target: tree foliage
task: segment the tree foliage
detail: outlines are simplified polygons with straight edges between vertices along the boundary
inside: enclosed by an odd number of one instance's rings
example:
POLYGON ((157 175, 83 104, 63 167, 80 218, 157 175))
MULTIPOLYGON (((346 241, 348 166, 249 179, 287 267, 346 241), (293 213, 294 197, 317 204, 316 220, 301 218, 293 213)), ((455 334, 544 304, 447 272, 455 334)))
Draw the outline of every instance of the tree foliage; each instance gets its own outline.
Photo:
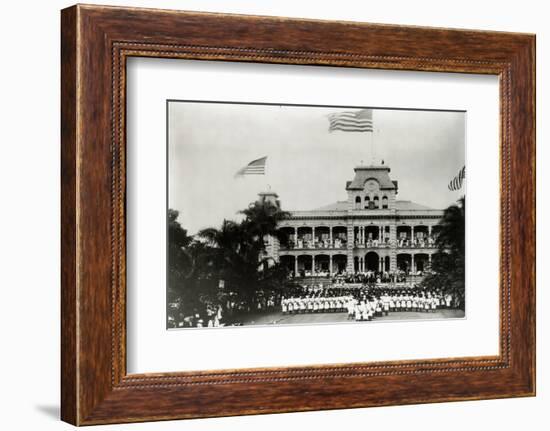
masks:
POLYGON ((168 259, 169 263, 168 274, 168 302, 172 301, 177 298, 180 294, 179 290, 182 286, 182 282, 188 277, 192 269, 192 256, 187 252, 187 248, 192 240, 185 229, 183 229, 177 220, 179 212, 175 210, 169 209, 167 222, 168 224, 168 259))
POLYGON ((465 291, 465 198, 463 197, 455 204, 450 206, 445 210, 442 218, 436 228, 437 234, 436 239, 436 243, 438 250, 432 257, 431 273, 426 276, 422 283, 424 287, 432 289, 440 289, 446 293, 450 293, 459 298, 461 306, 464 307, 465 291))
POLYGON ((277 205, 264 201, 254 203, 239 213, 245 217, 240 222, 224 220, 219 228, 212 227, 199 231, 195 238, 188 237, 186 232, 176 220, 178 216, 177 211, 169 210, 168 218, 169 228, 169 300, 179 304, 179 313, 185 315, 203 311, 206 306, 223 304, 229 291, 237 295, 238 300, 243 301, 252 309, 258 292, 275 291, 283 288, 286 273, 282 267, 266 255, 266 241, 270 236, 284 241, 277 228, 278 223, 290 215, 277 205), (220 290, 220 280, 223 280, 224 290, 220 290))

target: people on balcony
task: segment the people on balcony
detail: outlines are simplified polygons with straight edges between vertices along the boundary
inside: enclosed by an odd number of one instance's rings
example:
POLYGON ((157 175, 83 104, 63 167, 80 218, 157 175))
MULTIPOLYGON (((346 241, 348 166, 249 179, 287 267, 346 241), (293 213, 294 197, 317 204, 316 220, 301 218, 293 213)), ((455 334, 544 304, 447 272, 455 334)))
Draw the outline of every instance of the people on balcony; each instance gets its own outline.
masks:
MULTIPOLYGON (((333 235, 332 242, 328 235, 318 236, 312 239, 311 235, 299 236, 295 242, 294 236, 287 238, 286 245, 281 248, 296 249, 327 249, 338 248, 336 249, 346 248, 347 244, 347 234, 343 234, 333 235)), ((432 248, 436 246, 434 235, 425 235, 412 237, 408 235, 400 234, 395 242, 398 248, 432 248)), ((367 238, 362 238, 358 235, 355 235, 354 244, 355 248, 375 248, 388 247, 393 244, 387 231, 382 238, 369 233, 367 238)))
POLYGON ((339 237, 333 238, 332 243, 329 238, 316 238, 315 241, 308 238, 297 237, 299 238, 296 242, 292 239, 288 239, 285 246, 281 248, 296 249, 329 249, 336 248, 334 249, 346 248, 347 240, 339 237))
POLYGON ((415 237, 411 238, 407 236, 400 236, 397 242, 398 247, 403 248, 424 248, 429 247, 431 248, 435 246, 435 240, 433 236, 423 236, 415 237))

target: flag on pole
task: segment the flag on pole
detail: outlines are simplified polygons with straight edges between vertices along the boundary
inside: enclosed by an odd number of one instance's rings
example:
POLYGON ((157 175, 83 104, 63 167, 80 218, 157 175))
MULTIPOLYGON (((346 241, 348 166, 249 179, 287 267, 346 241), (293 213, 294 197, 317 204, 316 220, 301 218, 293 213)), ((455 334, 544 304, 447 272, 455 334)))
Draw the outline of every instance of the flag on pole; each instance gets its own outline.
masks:
POLYGON ((372 109, 363 109, 358 111, 347 111, 339 113, 334 113, 329 115, 329 132, 337 131, 352 132, 373 132, 373 113, 372 109))
POLYGON ((457 175, 453 178, 448 185, 449 190, 452 191, 456 191, 461 189, 462 187, 465 176, 465 166, 461 168, 457 175))
POLYGON ((260 158, 252 161, 235 173, 235 178, 242 177, 246 175, 265 175, 265 172, 267 156, 260 158))

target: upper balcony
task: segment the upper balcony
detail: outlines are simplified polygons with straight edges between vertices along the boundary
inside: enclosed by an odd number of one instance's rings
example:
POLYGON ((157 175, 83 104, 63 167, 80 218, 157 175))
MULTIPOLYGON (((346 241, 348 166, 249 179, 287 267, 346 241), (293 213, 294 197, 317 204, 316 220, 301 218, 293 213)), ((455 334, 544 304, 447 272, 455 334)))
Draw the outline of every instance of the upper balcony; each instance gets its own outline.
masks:
POLYGON ((388 240, 384 241, 380 241, 376 239, 374 240, 368 240, 364 242, 362 242, 358 240, 354 242, 354 248, 363 249, 376 249, 391 248, 391 246, 392 242, 388 240))
POLYGON ((433 249, 437 248, 434 237, 430 236, 425 238, 415 238, 411 240, 410 237, 398 238, 396 241, 396 248, 401 249, 433 249))
POLYGON ((300 239, 296 242, 290 239, 286 245, 280 245, 280 250, 284 251, 289 250, 343 250, 347 249, 347 241, 342 239, 336 238, 331 241, 327 239, 325 240, 318 240, 314 241, 305 239, 300 239))

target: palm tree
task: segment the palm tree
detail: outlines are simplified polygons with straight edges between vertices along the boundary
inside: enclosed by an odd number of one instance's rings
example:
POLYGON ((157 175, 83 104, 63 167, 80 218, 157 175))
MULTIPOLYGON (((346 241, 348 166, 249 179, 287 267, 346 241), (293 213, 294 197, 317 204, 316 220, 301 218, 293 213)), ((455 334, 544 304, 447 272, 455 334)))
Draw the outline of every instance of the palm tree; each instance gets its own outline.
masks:
POLYGON ((457 201, 457 204, 452 205, 445 209, 443 216, 437 227, 437 244, 441 252, 446 251, 453 253, 457 253, 464 254, 465 244, 465 198, 463 197, 457 201))
POLYGON ((202 238, 209 246, 223 251, 227 253, 232 252, 238 253, 245 239, 244 233, 242 227, 236 222, 224 219, 220 228, 218 229, 212 227, 201 230, 198 234, 198 237, 202 238))
POLYGON ((266 249, 264 239, 270 235, 284 241, 283 236, 278 231, 277 226, 280 221, 289 216, 289 213, 282 211, 279 206, 266 202, 255 202, 241 212, 245 217, 243 221, 239 223, 232 221, 224 220, 220 228, 208 228, 200 231, 198 235, 211 249, 211 259, 220 277, 252 307, 257 291, 264 289, 272 290, 274 286, 280 285, 283 272, 275 268, 269 268, 265 254, 266 249))
POLYGON ((282 210, 278 204, 274 204, 268 201, 256 201, 246 209, 239 212, 245 216, 245 219, 242 224, 256 240, 263 239, 267 236, 271 236, 276 238, 283 243, 287 240, 286 236, 281 233, 278 228, 278 224, 283 220, 289 217, 290 213, 282 210))
POLYGON ((431 268, 432 273, 426 276, 422 282, 423 287, 434 289, 440 289, 446 293, 450 293, 459 298, 462 307, 464 306, 465 292, 465 198, 461 197, 457 202, 446 209, 441 220, 437 226, 436 244, 438 248, 438 252, 433 255, 431 268))
POLYGON ((169 208, 167 220, 168 228, 168 269, 167 302, 167 325, 171 324, 169 317, 177 324, 179 320, 179 313, 184 312, 183 305, 188 305, 189 301, 185 299, 188 295, 189 291, 186 282, 192 274, 194 266, 192 255, 189 253, 188 248, 192 241, 192 239, 178 221, 179 212, 169 208), (179 305, 177 309, 171 307, 175 304, 179 305))

